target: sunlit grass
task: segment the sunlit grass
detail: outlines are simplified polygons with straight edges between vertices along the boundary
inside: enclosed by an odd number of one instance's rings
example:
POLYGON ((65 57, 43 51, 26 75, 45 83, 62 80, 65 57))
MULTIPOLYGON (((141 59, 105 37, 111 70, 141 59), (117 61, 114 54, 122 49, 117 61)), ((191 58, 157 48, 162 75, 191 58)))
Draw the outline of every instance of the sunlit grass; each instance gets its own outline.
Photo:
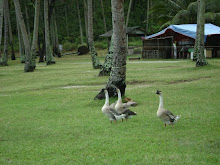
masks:
MULTIPOLYGON (((15 61, 9 61, 9 67, 0 67, 0 164, 99 164, 205 164, 219 164, 220 146, 220 114, 219 110, 220 104, 220 59, 208 59, 209 65, 201 68, 196 68, 195 63, 190 60, 170 60, 179 62, 173 63, 135 63, 131 61, 127 61, 127 81, 126 96, 131 98, 139 104, 131 109, 139 114, 125 123, 111 124, 101 111, 104 100, 94 100, 95 96, 107 82, 108 77, 98 77, 99 70, 92 69, 90 55, 80 56, 73 56, 69 55, 56 60, 56 64, 48 66, 44 64, 37 64, 36 70, 32 73, 23 73, 23 65, 19 63, 19 59, 15 61), (175 114, 182 115, 177 124, 173 127, 164 128, 163 124, 156 116, 159 100, 155 93, 157 89, 162 90, 164 98, 164 106, 175 114)), ((116 98, 111 98, 110 102, 114 102, 116 98)), ((138 60, 149 62, 154 60, 138 60)), ((105 60, 103 55, 101 61, 105 60)))

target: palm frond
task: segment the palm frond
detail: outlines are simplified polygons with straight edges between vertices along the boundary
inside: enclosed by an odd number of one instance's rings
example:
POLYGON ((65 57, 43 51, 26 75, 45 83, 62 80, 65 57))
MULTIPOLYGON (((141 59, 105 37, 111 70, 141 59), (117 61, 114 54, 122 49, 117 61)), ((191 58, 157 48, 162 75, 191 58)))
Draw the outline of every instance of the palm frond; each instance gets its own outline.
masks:
POLYGON ((172 20, 171 19, 172 24, 178 24, 187 23, 186 19, 187 21, 187 19, 190 15, 189 16, 189 11, 187 10, 182 10, 180 11, 174 16, 172 20))
POLYGON ((158 29, 161 30, 171 25, 171 21, 169 21, 165 23, 158 29))

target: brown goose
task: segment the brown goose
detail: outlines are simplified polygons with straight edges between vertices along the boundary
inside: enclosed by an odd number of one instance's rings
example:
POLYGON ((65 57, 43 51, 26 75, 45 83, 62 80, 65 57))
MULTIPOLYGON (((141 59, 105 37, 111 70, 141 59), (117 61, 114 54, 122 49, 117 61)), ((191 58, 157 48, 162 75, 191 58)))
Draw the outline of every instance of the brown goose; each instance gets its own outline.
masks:
POLYGON ((104 113, 109 119, 112 124, 112 122, 113 120, 116 124, 117 120, 121 120, 124 118, 125 118, 125 114, 120 114, 109 106, 109 97, 108 92, 105 88, 104 90, 105 96, 105 103, 102 108, 102 113, 104 113))
POLYGON ((173 127, 173 124, 177 122, 177 120, 182 116, 180 115, 175 115, 169 111, 164 109, 163 104, 163 99, 161 91, 157 90, 156 94, 158 94, 160 99, 159 106, 157 112, 157 117, 161 119, 164 123, 165 128, 166 126, 166 124, 171 124, 173 127))

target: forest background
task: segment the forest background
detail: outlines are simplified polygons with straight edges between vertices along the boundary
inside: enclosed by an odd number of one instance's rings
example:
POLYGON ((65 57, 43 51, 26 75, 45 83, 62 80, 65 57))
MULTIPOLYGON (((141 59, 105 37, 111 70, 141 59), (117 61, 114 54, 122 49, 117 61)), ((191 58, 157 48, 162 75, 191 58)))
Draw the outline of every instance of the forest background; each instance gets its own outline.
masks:
MULTIPOLYGON (((196 23, 197 7, 197 2, 194 0, 153 0, 132 0, 131 9, 129 16, 128 27, 139 26, 146 31, 146 34, 152 34, 172 24, 196 23)), ((87 43, 87 37, 85 16, 86 14, 85 0, 50 0, 49 9, 52 8, 54 13, 57 26, 57 31, 59 44, 62 44, 65 51, 71 51, 83 44, 87 43), (80 37, 80 25, 82 27, 83 41, 80 37), (81 20, 79 22, 79 14, 81 20), (79 13, 77 9, 79 6, 79 13)), ((107 40, 98 36, 112 29, 111 2, 110 0, 93 0, 93 11, 94 25, 93 23, 95 46, 98 48, 107 48, 107 40)), ((28 33, 32 36, 34 25, 34 20, 35 0, 20 0, 21 9, 26 25, 28 33)), ((206 0, 206 22, 212 23, 220 27, 220 0, 206 0)), ((16 20, 15 8, 12 0, 9 3, 9 10, 11 22, 11 28, 13 36, 14 51, 19 52, 18 35, 16 20)), ((40 13, 39 42, 43 43, 44 22, 43 18, 43 0, 41 3, 40 13)), ((124 3, 125 19, 127 19, 130 0, 125 0, 124 3)), ((142 46, 140 38, 130 38, 130 41, 138 41, 136 42, 130 42, 130 44, 142 46)), ((3 46, 1 43, 1 51, 3 46)))

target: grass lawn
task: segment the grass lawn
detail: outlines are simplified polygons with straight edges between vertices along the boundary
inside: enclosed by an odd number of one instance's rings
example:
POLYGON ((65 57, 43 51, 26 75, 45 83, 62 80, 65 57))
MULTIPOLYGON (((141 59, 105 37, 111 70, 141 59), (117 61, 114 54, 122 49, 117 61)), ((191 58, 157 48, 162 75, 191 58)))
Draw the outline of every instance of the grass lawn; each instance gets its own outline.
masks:
MULTIPOLYGON (((126 96, 131 98, 139 104, 131 109, 139 114, 124 123, 111 124, 101 111, 105 100, 94 100, 95 95, 105 86, 108 77, 97 77, 99 70, 92 69, 90 56, 73 56, 69 55, 56 60, 56 64, 48 66, 44 64, 37 64, 36 70, 32 73, 23 73, 23 64, 19 64, 19 58, 15 61, 9 61, 9 67, 0 67, 0 164, 27 164, 42 165, 55 164, 59 165, 70 164, 94 164, 98 165, 109 164, 113 165, 118 164, 161 165, 187 165, 212 165, 220 163, 220 59, 210 59, 207 67, 196 68, 195 63, 190 60, 163 60, 165 63, 156 63, 156 60, 127 61, 127 81, 126 96), (164 99, 164 106, 175 114, 182 115, 178 122, 173 128, 169 126, 165 128, 160 120, 155 116, 159 103, 159 97, 155 94, 157 89, 162 91, 164 99)), ((110 103, 114 102, 117 98, 111 98, 110 103)), ((101 61, 105 60, 102 55, 101 61)))

